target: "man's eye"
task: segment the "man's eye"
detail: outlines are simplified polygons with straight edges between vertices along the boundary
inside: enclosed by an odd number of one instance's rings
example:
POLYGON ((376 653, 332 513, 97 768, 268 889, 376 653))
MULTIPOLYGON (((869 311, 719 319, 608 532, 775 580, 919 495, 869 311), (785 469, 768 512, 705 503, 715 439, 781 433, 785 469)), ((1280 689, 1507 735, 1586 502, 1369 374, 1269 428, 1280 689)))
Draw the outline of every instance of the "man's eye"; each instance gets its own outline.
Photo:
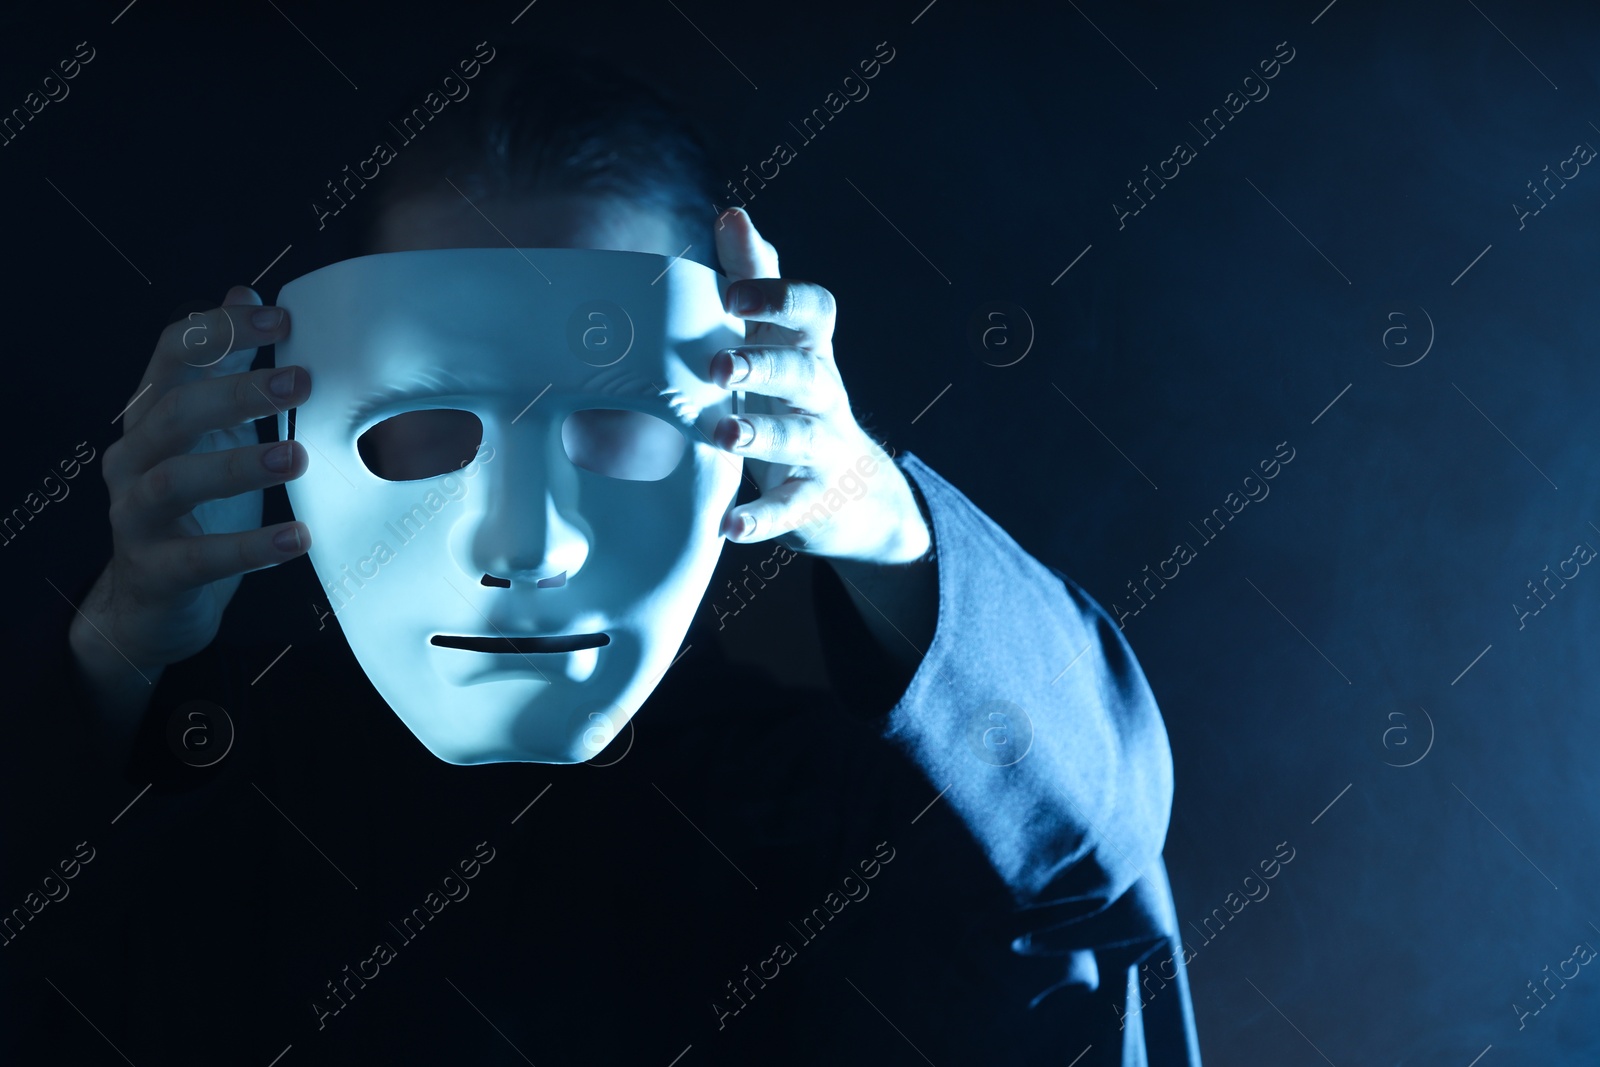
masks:
POLYGON ((675 470, 687 448, 688 441, 677 427, 665 420, 641 411, 597 408, 573 411, 562 424, 562 440, 569 459, 583 469, 611 478, 636 481, 653 481, 665 478, 675 470))
POLYGON ((474 459, 483 435, 482 423, 474 413, 456 409, 428 409, 404 412, 386 419, 367 430, 357 441, 358 452, 365 466, 379 478, 390 481, 405 481, 432 478, 458 471, 474 459))

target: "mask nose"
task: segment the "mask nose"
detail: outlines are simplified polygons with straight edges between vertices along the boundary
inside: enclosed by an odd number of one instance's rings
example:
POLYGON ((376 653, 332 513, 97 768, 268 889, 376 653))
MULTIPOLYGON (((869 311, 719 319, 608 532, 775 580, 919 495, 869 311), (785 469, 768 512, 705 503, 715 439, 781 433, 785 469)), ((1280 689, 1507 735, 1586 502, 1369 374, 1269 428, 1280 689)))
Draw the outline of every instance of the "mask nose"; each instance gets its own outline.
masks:
POLYGON ((566 458, 558 436, 547 433, 526 435, 505 442, 493 460, 485 464, 489 492, 485 506, 475 521, 463 524, 454 531, 455 552, 463 570, 486 585, 559 587, 579 573, 586 563, 593 535, 576 510, 578 492, 577 471, 566 458))

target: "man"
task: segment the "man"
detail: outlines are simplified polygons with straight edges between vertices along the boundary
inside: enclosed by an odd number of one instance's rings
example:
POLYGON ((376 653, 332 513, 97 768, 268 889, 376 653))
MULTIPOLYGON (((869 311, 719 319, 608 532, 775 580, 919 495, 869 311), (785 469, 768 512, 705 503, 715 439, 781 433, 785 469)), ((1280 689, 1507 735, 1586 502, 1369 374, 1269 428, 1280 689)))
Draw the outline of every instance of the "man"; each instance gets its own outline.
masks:
POLYGON ((113 747, 131 745, 127 784, 157 783, 162 815, 128 827, 140 845, 101 861, 129 887, 118 905, 85 921, 119 932, 116 971, 145 974, 110 1028, 165 1059, 271 1059, 274 1028, 301 1053, 389 1062, 794 1062, 1199 1063, 1183 967, 1157 975, 1145 963, 1171 953, 1176 923, 1160 855, 1171 801, 1171 763, 1156 703, 1125 640, 1082 588, 1038 563, 915 456, 883 464, 864 495, 800 530, 829 486, 875 446, 853 415, 832 347, 834 296, 817 284, 781 278, 777 253, 742 209, 713 213, 714 184, 698 139, 652 92, 590 58, 500 56, 463 110, 425 132, 355 202, 361 253, 492 246, 619 249, 715 262, 730 278, 729 311, 747 320, 747 343, 712 358, 706 377, 764 402, 717 427, 717 447, 745 459, 757 489, 730 511, 722 534, 742 544, 774 542, 810 558, 830 691, 790 690, 724 660, 705 613, 631 731, 586 766, 449 766, 412 743, 337 640, 307 641, 257 677, 257 650, 220 649, 214 637, 243 574, 303 556, 317 532, 296 521, 261 527, 262 489, 298 478, 317 460, 297 444, 254 444, 252 421, 304 403, 317 386, 301 369, 245 370, 257 347, 289 338, 294 323, 240 286, 203 323, 237 332, 233 354, 211 366, 196 358, 179 323, 164 332, 104 466, 115 552, 70 624, 77 713, 113 747), (174 759, 165 734, 195 699, 222 706, 239 723, 238 752, 198 770, 174 759), (163 882, 183 866, 223 908, 207 918, 252 932, 248 958, 185 934, 193 903, 163 882))

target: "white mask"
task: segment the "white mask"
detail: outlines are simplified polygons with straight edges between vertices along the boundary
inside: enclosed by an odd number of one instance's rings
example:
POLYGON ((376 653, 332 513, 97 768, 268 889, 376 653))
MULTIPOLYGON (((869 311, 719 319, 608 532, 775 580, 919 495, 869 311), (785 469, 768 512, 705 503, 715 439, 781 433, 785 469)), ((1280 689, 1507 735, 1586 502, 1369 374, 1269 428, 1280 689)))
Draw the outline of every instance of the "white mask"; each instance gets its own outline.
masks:
POLYGON ((286 486, 295 515, 311 530, 310 560, 355 656, 382 697, 433 755, 455 764, 513 761, 568 763, 590 759, 621 731, 671 665, 720 555, 722 521, 734 503, 743 465, 711 442, 716 422, 741 410, 742 398, 706 378, 712 353, 743 341, 743 322, 722 309, 727 279, 698 263, 637 252, 509 248, 412 251, 370 255, 333 264, 285 284, 277 301, 290 315, 290 337, 277 346, 276 363, 308 368, 313 392, 295 414, 294 436, 309 452, 308 471, 286 486), (574 637, 579 648, 512 639, 574 637))

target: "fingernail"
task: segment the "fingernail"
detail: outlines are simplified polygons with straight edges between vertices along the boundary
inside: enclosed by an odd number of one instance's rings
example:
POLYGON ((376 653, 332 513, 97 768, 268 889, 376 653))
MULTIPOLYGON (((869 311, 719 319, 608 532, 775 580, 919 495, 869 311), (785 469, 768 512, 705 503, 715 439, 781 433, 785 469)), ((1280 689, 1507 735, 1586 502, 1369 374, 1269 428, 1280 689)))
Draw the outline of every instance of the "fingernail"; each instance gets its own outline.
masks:
POLYGON ((731 290, 731 310, 738 314, 748 314, 757 310, 761 302, 761 296, 753 286, 743 286, 731 290))
POLYGON ((293 449, 290 443, 284 442, 268 450, 263 457, 264 466, 269 470, 280 473, 290 469, 293 462, 293 449))
POLYGON ((738 436, 735 443, 736 447, 746 447, 754 440, 755 431, 752 423, 742 418, 735 418, 738 428, 738 436))
POLYGON ((291 552, 300 550, 300 534, 297 526, 292 526, 279 531, 274 535, 272 540, 275 547, 282 551, 291 552))
POLYGON ((295 368, 286 368, 273 375, 269 381, 269 388, 273 394, 279 397, 288 397, 293 394, 295 385, 295 368))
POLYGON ((260 330, 273 330, 281 323, 283 316, 283 309, 276 307, 256 309, 251 315, 251 321, 254 327, 260 330))
POLYGON ((744 381, 749 375, 751 367, 749 359, 744 355, 736 351, 730 351, 731 367, 728 384, 732 385, 744 381))
POLYGON ((730 515, 727 521, 728 530, 727 534, 728 538, 736 539, 745 537, 752 531, 754 523, 748 514, 730 515))

